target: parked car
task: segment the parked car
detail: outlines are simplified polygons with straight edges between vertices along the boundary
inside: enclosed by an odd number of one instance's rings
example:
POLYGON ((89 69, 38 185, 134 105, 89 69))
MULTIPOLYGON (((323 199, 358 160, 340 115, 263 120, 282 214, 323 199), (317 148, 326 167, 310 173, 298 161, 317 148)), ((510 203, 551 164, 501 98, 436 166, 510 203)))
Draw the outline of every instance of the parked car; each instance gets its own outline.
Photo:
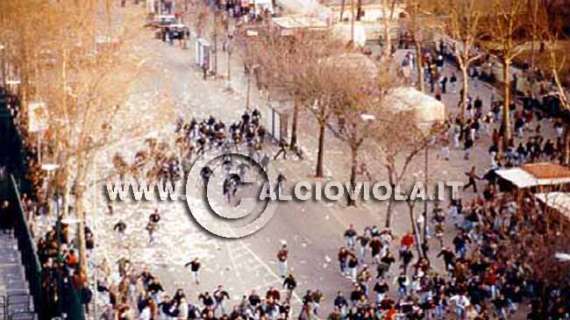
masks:
POLYGON ((179 23, 174 15, 158 15, 154 17, 153 21, 147 25, 153 28, 162 28, 169 25, 179 23))

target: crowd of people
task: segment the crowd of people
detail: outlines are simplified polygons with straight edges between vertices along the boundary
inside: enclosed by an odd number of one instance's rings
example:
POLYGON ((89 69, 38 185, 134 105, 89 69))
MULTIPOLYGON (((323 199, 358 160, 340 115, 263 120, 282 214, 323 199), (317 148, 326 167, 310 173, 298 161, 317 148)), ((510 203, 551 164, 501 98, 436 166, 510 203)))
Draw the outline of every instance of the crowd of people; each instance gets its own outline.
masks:
MULTIPOLYGON (((369 226, 359 233, 352 224, 342 236, 344 243, 338 252, 339 273, 353 286, 348 294, 340 290, 330 300, 334 310, 325 316, 320 309, 325 297, 319 289, 308 290, 301 298, 300 308, 292 315, 292 297, 299 284, 289 269, 289 249, 285 244, 276 252, 277 272, 283 279, 282 287, 269 287, 265 292, 250 291, 231 305, 230 300, 234 293, 228 292, 222 283, 210 291, 188 293, 179 288, 168 295, 159 276, 125 258, 112 263, 104 259, 96 266, 98 275, 95 289, 106 306, 100 318, 109 320, 150 319, 264 320, 286 319, 295 316, 302 320, 326 317, 330 320, 421 319, 505 319, 526 314, 527 319, 570 319, 570 285, 567 272, 550 257, 552 246, 568 238, 560 232, 562 226, 544 214, 544 210, 534 197, 517 198, 511 193, 499 193, 492 178, 478 193, 476 167, 472 167, 466 187, 473 187, 473 198, 453 201, 446 208, 435 206, 428 221, 417 222, 413 229, 420 230, 423 224, 428 224, 427 239, 413 230, 397 237, 392 230, 369 226)), ((513 102, 510 115, 515 136, 502 147, 503 128, 494 128, 501 119, 501 101, 492 101, 487 107, 479 96, 467 98, 466 117, 458 117, 447 124, 447 129, 438 139, 441 146, 441 158, 448 160, 453 149, 464 149, 464 160, 471 160, 474 146, 484 135, 490 138, 490 170, 543 160, 554 161, 561 158, 563 147, 564 123, 559 120, 553 122, 555 138, 545 133, 543 117, 547 116, 537 104, 548 103, 530 94, 523 94, 524 105, 513 102)), ((226 153, 235 150, 246 153, 259 163, 266 164, 271 160, 263 151, 266 129, 260 124, 261 113, 256 109, 244 113, 238 121, 228 124, 214 117, 177 121, 175 143, 163 143, 149 138, 146 150, 137 151, 131 164, 117 153, 112 161, 118 174, 149 178, 156 181, 181 179, 197 160, 209 152, 226 153)), ((70 226, 60 221, 44 233, 34 232, 41 264, 46 303, 53 308, 59 305, 58 300, 78 291, 81 304, 89 310, 93 294, 86 275, 81 270, 77 246, 70 226)), ((448 54, 441 47, 436 53, 425 55, 425 81, 437 99, 446 94, 458 94, 457 75, 445 72, 448 54)), ((49 200, 23 195, 22 204, 30 222, 49 213, 49 200)), ((231 17, 260 17, 240 1, 225 1, 225 9, 231 17)), ((199 286, 202 261, 195 256, 186 264, 193 283, 199 286)), ((162 217, 155 210, 145 222, 151 245, 162 217)), ((29 157, 35 190, 45 189, 43 175, 34 165, 34 154, 29 157)), ((86 226, 84 231, 87 250, 94 250, 95 234, 86 226)), ((125 236, 126 222, 120 220, 112 226, 122 241, 125 236)), ((287 154, 286 143, 282 142, 274 159, 287 154)), ((414 55, 407 55, 402 66, 414 66, 414 55)), ((473 79, 489 77, 475 70, 471 74, 473 79)), ((171 10, 171 1, 160 1, 165 11, 171 10)))
POLYGON ((384 319, 447 319, 454 316, 458 319, 507 319, 516 314, 519 319, 525 313, 527 319, 567 319, 570 315, 570 280, 564 266, 554 260, 552 250, 545 250, 546 244, 552 245, 568 240, 560 240, 561 225, 544 214, 542 205, 534 197, 525 197, 521 203, 511 194, 497 194, 492 183, 489 191, 477 196, 465 206, 460 200, 452 202, 446 212, 437 205, 434 209, 431 220, 435 226, 436 238, 441 222, 452 234, 444 240, 439 237, 439 245, 422 246, 418 235, 406 233, 399 240, 398 260, 390 252, 394 239, 389 229, 381 230, 375 226, 368 227, 360 234, 351 225, 344 234, 346 245, 339 250, 338 258, 341 273, 353 282, 354 288, 347 300, 341 293, 335 300, 334 318, 360 319, 364 317, 384 319), (443 263, 443 270, 438 270, 432 266, 439 257, 443 263), (393 296, 388 295, 392 285, 395 292, 393 296), (391 266, 399 261, 398 269, 391 266), (428 252, 436 248, 434 255, 428 252))
POLYGON ((147 149, 136 152, 133 162, 128 162, 118 153, 113 158, 113 165, 119 176, 131 175, 135 177, 144 177, 153 181, 178 180, 186 176, 196 161, 204 156, 206 152, 213 152, 217 154, 227 154, 233 152, 242 152, 248 155, 253 160, 266 166, 270 159, 263 151, 263 146, 265 142, 266 130, 260 123, 261 115, 258 109, 243 112, 241 119, 228 125, 222 121, 211 116, 203 120, 192 119, 187 122, 182 118, 178 119, 175 130, 176 136, 173 143, 160 142, 152 138, 146 140, 147 149))

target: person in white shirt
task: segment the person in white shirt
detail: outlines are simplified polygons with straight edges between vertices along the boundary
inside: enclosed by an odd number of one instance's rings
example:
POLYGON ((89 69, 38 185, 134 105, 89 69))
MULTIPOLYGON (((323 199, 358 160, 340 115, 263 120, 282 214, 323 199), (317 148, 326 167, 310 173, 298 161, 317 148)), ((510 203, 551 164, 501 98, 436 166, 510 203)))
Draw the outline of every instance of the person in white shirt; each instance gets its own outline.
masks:
POLYGON ((181 298, 179 302, 178 309, 178 320, 184 320, 188 319, 189 310, 188 305, 188 303, 185 298, 181 298))
POLYGON ((463 319, 466 309, 470 304, 469 300, 465 295, 461 294, 456 294, 450 298, 450 302, 454 303, 455 305, 455 312, 458 320, 459 319, 463 319))

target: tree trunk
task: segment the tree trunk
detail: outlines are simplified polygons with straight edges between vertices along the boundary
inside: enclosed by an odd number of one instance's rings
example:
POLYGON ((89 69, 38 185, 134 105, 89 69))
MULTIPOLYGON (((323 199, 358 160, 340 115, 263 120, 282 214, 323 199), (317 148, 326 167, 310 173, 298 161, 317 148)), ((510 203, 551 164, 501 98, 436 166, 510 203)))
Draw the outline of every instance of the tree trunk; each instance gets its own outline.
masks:
MULTIPOLYGON (((391 226, 391 222, 393 206, 393 201, 394 195, 392 195, 388 200, 386 215, 385 228, 390 228, 391 226)), ((394 174, 393 169, 388 168, 388 177, 390 185, 393 192, 395 184, 393 178, 394 174)))
POLYGON ((217 29, 218 31, 217 24, 217 18, 218 14, 217 12, 217 8, 215 8, 214 17, 214 29, 213 38, 214 64, 214 74, 217 75, 218 73, 218 68, 217 70, 218 64, 218 40, 217 38, 218 34, 217 29))
POLYGON ((462 65, 462 67, 460 68, 463 79, 462 80, 462 87, 463 93, 460 98, 461 98, 460 104, 461 102, 460 118, 463 123, 463 119, 464 121, 467 103, 467 99, 469 90, 468 77, 468 73, 467 66, 462 65))
POLYGON ((412 230, 412 232, 414 236, 417 235, 417 228, 415 216, 414 207, 413 205, 408 204, 409 210, 409 216, 411 224, 412 230))
POLYGON ((345 9, 345 4, 346 0, 341 0, 340 15, 340 22, 344 21, 343 20, 343 17, 345 9))
POLYGON ((316 170, 315 176, 320 178, 324 176, 323 172, 324 172, 323 164, 324 158, 324 147, 326 128, 326 124, 324 120, 320 121, 319 122, 319 131, 318 152, 316 170))
POLYGON ((418 253, 418 257, 421 257, 425 256, 422 251, 421 242, 420 232, 417 229, 416 219, 415 218, 414 205, 410 204, 408 204, 409 210, 409 216, 411 224, 413 234, 415 239, 416 247, 418 253))
POLYGON ((510 66, 511 62, 506 58, 503 62, 503 67, 504 93, 503 116, 503 120, 502 122, 504 131, 502 132, 503 136, 503 148, 502 146, 503 151, 506 149, 511 138, 510 113, 509 111, 511 98, 511 91, 510 70, 510 66))
POLYGON ((296 94, 294 97, 294 104, 292 122, 292 130, 291 134, 290 147, 291 149, 295 149, 297 146, 297 132, 298 122, 299 104, 299 100, 296 94))
POLYGON ((79 263, 80 269, 83 275, 87 275, 87 267, 88 263, 87 258, 85 235, 85 219, 86 217, 83 206, 83 190, 76 195, 76 211, 77 219, 79 220, 78 225, 78 241, 80 264, 79 263))
MULTIPOLYGON (((392 49, 390 29, 390 23, 388 22, 384 22, 384 56, 386 57, 390 57, 392 49)), ((383 19, 386 20, 388 19, 383 19)))
POLYGON ((227 88, 228 90, 232 90, 231 79, 231 60, 232 52, 230 46, 229 39, 228 41, 227 54, 227 88))
POLYGON ((393 201, 391 196, 388 200, 386 215, 385 228, 390 228, 391 226, 392 211, 393 207, 393 201))
POLYGON ((248 76, 247 74, 247 79, 246 98, 246 110, 248 110, 250 109, 250 105, 251 87, 251 82, 252 70, 250 70, 248 76))
POLYGON ((533 0, 529 0, 530 11, 532 12, 532 26, 531 59, 531 69, 534 69, 536 61, 536 47, 535 43, 537 39, 537 23, 538 5, 537 1, 533 0))
POLYGON ((354 0, 351 0, 351 38, 351 45, 354 46, 355 28, 355 15, 354 4, 354 0))
POLYGON ((424 92, 424 81, 423 66, 423 62, 421 50, 421 45, 419 41, 415 41, 416 55, 416 61, 418 76, 418 89, 420 92, 424 92))
POLYGON ((87 259, 85 235, 85 210, 83 200, 84 200, 85 186, 84 182, 85 182, 88 161, 85 159, 78 159, 77 171, 77 175, 75 179, 74 191, 75 203, 75 212, 78 223, 78 229, 77 238, 79 254, 79 267, 83 275, 87 275, 87 259))
MULTIPOLYGON (((428 208, 428 204, 427 200, 424 200, 424 208, 423 217, 424 221, 422 233, 422 245, 425 245, 426 248, 428 244, 427 234, 428 222, 428 214, 427 216, 428 208)), ((426 190, 428 188, 429 178, 429 145, 425 145, 424 172, 424 182, 426 190)), ((427 253, 423 256, 427 258, 427 253)))
MULTIPOLYGON (((350 192, 354 192, 355 190, 356 183, 357 169, 357 159, 358 149, 353 147, 351 149, 351 163, 350 184, 351 188, 350 192)), ((352 197, 348 197, 347 205, 350 206, 356 206, 356 201, 357 200, 352 197)))

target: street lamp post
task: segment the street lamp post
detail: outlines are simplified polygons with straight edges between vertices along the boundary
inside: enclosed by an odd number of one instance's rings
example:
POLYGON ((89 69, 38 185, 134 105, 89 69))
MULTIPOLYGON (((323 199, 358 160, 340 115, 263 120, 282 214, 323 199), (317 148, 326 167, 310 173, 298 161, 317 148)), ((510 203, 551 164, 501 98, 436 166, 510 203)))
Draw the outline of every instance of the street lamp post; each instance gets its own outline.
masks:
POLYGON ((227 57, 227 86, 226 90, 230 92, 233 91, 231 83, 231 60, 233 48, 233 34, 228 32, 226 45, 227 57))
MULTIPOLYGON (((424 213, 423 211, 424 223, 422 232, 423 234, 423 250, 425 258, 427 258, 427 253, 426 251, 428 243, 427 236, 428 214, 428 203, 427 199, 425 200, 424 201, 424 213)), ((427 190, 428 185, 429 175, 428 169, 429 171, 429 144, 426 144, 425 148, 424 161, 424 186, 427 190)))

